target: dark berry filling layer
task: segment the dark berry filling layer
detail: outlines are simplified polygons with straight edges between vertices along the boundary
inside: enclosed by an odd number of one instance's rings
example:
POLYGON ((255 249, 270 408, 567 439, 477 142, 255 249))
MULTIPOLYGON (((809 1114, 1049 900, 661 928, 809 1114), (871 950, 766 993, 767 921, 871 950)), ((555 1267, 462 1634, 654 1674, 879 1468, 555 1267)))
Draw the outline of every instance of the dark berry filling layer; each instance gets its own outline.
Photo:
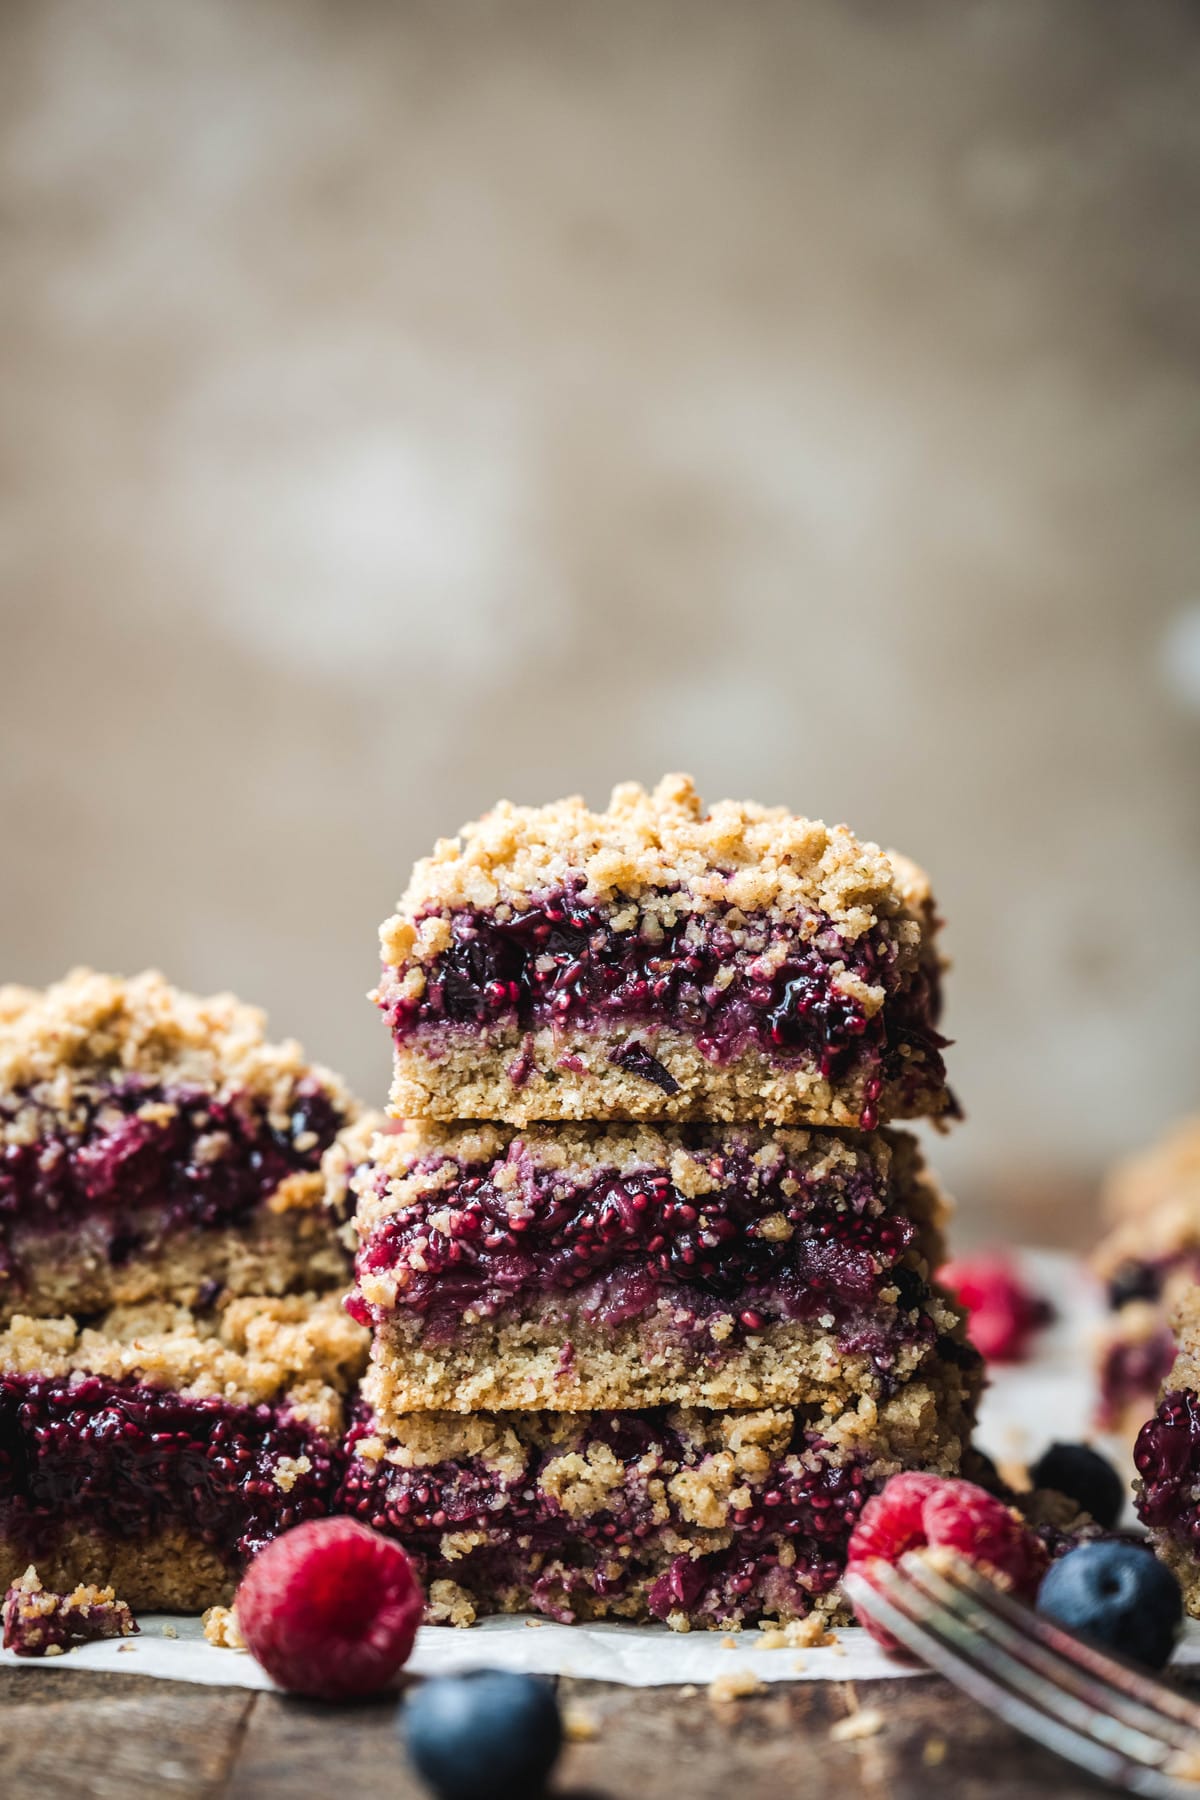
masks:
POLYGON ((1185 1389, 1164 1393, 1155 1415, 1141 1428, 1134 1449, 1134 1462, 1142 1481, 1136 1504, 1138 1515, 1148 1527, 1165 1531, 1200 1556, 1200 1396, 1185 1389))
POLYGON ((138 1383, 84 1375, 41 1377, 0 1374, 0 1532, 35 1560, 40 1546, 52 1549, 59 1531, 68 1526, 124 1540, 148 1540, 165 1529, 183 1527, 236 1565, 291 1525, 329 1511, 341 1476, 339 1452, 299 1421, 270 1405, 232 1405, 219 1398, 191 1398, 138 1383), (289 1459, 285 1486, 272 1478, 280 1459, 289 1459))
MULTIPOLYGON (((385 967, 379 1000, 398 1041, 430 1024, 564 1026, 619 1022, 669 1024, 693 1036, 708 1059, 723 1063, 753 1045, 779 1060, 815 1061, 829 1080, 869 1065, 881 1080, 902 1078, 915 1050, 922 1053, 921 1079, 938 1083, 944 1073, 939 1053, 945 1042, 936 1031, 940 1005, 936 967, 899 972, 897 943, 884 924, 851 941, 818 916, 810 936, 766 919, 732 924, 719 917, 682 914, 651 941, 639 931, 615 931, 611 922, 617 908, 598 908, 565 891, 507 920, 475 909, 455 912, 450 919, 452 942, 426 970, 426 987, 417 999, 401 995, 395 973, 385 967), (886 991, 887 1002, 870 1018, 858 999, 840 988, 845 974, 886 991)), ((671 1076, 660 1066, 639 1071, 662 1087, 671 1076)))
POLYGON ((159 1234, 179 1228, 212 1229, 240 1224, 291 1175, 319 1170, 322 1155, 345 1120, 340 1110, 316 1081, 298 1084, 286 1128, 272 1125, 262 1098, 248 1094, 220 1097, 203 1088, 163 1088, 130 1078, 73 1098, 74 1113, 69 1127, 53 1108, 21 1093, 0 1104, 0 1128, 21 1113, 23 1131, 0 1145, 0 1235, 15 1226, 52 1229, 82 1218, 106 1217, 111 1221, 109 1252, 114 1261, 124 1261, 139 1248, 137 1235, 122 1231, 122 1215, 153 1207, 159 1234))
MULTIPOLYGON (((711 1543, 671 1502, 663 1518, 664 1485, 676 1470, 705 1465, 657 1412, 598 1418, 582 1427, 574 1448, 582 1456, 601 1444, 623 1464, 623 1475, 597 1510, 581 1517, 569 1513, 538 1484, 550 1461, 564 1455, 564 1446, 531 1451, 520 1474, 506 1474, 475 1459, 407 1469, 351 1456, 339 1507, 398 1538, 423 1566, 427 1580, 446 1575, 469 1587, 474 1579, 490 1590, 509 1585, 529 1590, 531 1607, 571 1619, 570 1603, 561 1597, 565 1585, 614 1600, 658 1571, 647 1599, 651 1611, 661 1619, 676 1611, 716 1619, 757 1610, 747 1599, 754 1594, 769 1608, 769 1580, 782 1580, 810 1598, 830 1590, 842 1573, 849 1534, 874 1486, 862 1458, 840 1452, 802 1425, 759 1487, 741 1489, 744 1504, 727 1515, 732 1544, 697 1558, 677 1554, 663 1566, 666 1547, 677 1534, 711 1543), (443 1533, 470 1533, 477 1540, 464 1558, 446 1562, 440 1545, 443 1533), (539 1582, 539 1569, 549 1561, 555 1567, 539 1582)), ((366 1428, 351 1433, 351 1449, 366 1428)))
POLYGON ((1099 1377, 1100 1392, 1099 1423, 1107 1429, 1117 1428, 1126 1410, 1134 1403, 1152 1403, 1175 1360, 1176 1346, 1172 1331, 1165 1325, 1150 1336, 1135 1342, 1116 1340, 1105 1347, 1099 1377))
MULTIPOLYGON (((733 1309, 745 1331, 754 1331, 768 1318, 807 1319, 830 1311, 839 1321, 877 1313, 881 1288, 900 1286, 900 1311, 917 1312, 930 1290, 910 1264, 918 1230, 869 1160, 812 1175, 781 1156, 768 1167, 740 1144, 706 1160, 721 1184, 702 1195, 687 1195, 662 1170, 598 1171, 585 1183, 565 1181, 561 1170, 536 1166, 519 1139, 497 1165, 457 1166, 452 1186, 443 1185, 448 1160, 430 1157, 414 1171, 429 1178, 428 1192, 380 1222, 361 1246, 356 1264, 361 1282, 382 1271, 398 1275, 396 1310, 423 1319, 434 1335, 454 1334, 468 1310, 476 1317, 500 1314, 536 1300, 542 1308, 572 1294, 611 1325, 651 1310, 662 1296, 683 1297, 703 1314, 733 1309)), ((378 1322, 394 1309, 369 1305, 359 1290, 349 1305, 362 1324, 378 1322)))

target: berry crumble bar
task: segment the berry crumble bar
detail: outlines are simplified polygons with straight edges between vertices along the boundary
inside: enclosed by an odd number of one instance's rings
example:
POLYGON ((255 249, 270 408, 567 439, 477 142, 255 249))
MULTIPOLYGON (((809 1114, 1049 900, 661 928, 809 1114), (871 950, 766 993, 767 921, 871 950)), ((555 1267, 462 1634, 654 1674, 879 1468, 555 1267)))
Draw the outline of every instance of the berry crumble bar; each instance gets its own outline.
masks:
POLYGON ((1188 1613, 1200 1618, 1200 1287, 1191 1287, 1177 1306, 1172 1320, 1178 1339, 1178 1353, 1164 1381, 1156 1412, 1141 1429, 1134 1448, 1138 1515, 1147 1527, 1156 1552, 1178 1575, 1188 1613))
POLYGON ((937 922, 926 877, 906 859, 860 842, 848 831, 748 803, 721 802, 706 812, 688 777, 668 776, 651 794, 633 783, 616 788, 607 811, 593 814, 578 797, 534 809, 503 803, 419 862, 398 911, 382 928, 383 971, 375 997, 396 1042, 392 1109, 398 1116, 508 1120, 650 1119, 832 1124, 870 1129, 883 1120, 952 1112, 941 1055, 937 922))
POLYGON ((89 1314, 155 1297, 207 1305, 220 1293, 279 1293, 341 1284, 349 1266, 334 1217, 325 1209, 322 1158, 359 1111, 335 1075, 306 1061, 296 1043, 267 1043, 261 1014, 226 995, 204 1000, 175 990, 153 971, 125 981, 79 969, 44 991, 0 989, 0 1324, 14 1315, 89 1314))
POLYGON ((676 1403, 736 1408, 883 1393, 940 1353, 967 1369, 976 1360, 962 1336, 960 1314, 930 1281, 941 1259, 943 1203, 908 1133, 847 1134, 741 1126, 532 1125, 520 1134, 505 1125, 419 1123, 375 1140, 373 1157, 355 1176, 359 1246, 349 1310, 374 1331, 371 1401, 388 1418, 419 1411, 627 1408, 676 1403))
POLYGON ((1183 1122, 1165 1139, 1117 1169, 1108 1183, 1104 1204, 1114 1226, 1092 1256, 1092 1269, 1105 1286, 1110 1314, 1099 1348, 1100 1426, 1132 1436, 1142 1423, 1175 1359, 1175 1342, 1169 1321, 1174 1309, 1200 1276, 1200 1118, 1183 1122))
POLYGON ((51 1589, 110 1582, 138 1609, 188 1612, 228 1601, 245 1560, 289 1525, 330 1511, 340 1479, 346 1401, 366 1361, 366 1339, 334 1294, 238 1298, 207 1314, 165 1301, 115 1309, 91 1324, 17 1316, 0 1335, 0 1582, 9 1583, 32 1562, 51 1589))
POLYGON ((139 1629, 126 1602, 117 1599, 113 1588, 81 1584, 68 1593, 56 1593, 45 1589, 33 1565, 9 1587, 3 1603, 3 1647, 23 1657, 59 1656, 71 1647, 90 1642, 136 1634, 139 1629))
POLYGON ((469 1625, 477 1615, 529 1610, 566 1622, 607 1617, 665 1621, 676 1629, 722 1628, 822 1614, 844 1618, 838 1586, 850 1532, 868 1496, 901 1467, 956 1473, 971 1430, 971 1406, 957 1385, 913 1380, 880 1406, 865 1397, 838 1414, 787 1406, 732 1412, 690 1408, 581 1413, 415 1414, 389 1428, 368 1414, 352 1429, 342 1508, 400 1539, 424 1575, 431 1619, 469 1625))

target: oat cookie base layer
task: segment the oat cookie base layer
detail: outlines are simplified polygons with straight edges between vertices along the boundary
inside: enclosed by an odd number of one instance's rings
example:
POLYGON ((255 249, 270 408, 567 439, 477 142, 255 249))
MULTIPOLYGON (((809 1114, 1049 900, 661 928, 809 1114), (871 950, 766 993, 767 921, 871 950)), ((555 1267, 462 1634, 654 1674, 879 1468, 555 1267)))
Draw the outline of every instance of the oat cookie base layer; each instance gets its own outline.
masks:
MULTIPOLYGON (((681 1333, 673 1321, 674 1307, 663 1303, 653 1314, 614 1326, 573 1321, 566 1335, 562 1325, 539 1316, 512 1321, 479 1321, 450 1344, 426 1344, 403 1318, 381 1325, 375 1333, 365 1391, 374 1409, 390 1421, 414 1412, 621 1410, 687 1404, 726 1409, 782 1404, 839 1407, 909 1379, 935 1357, 929 1343, 902 1343, 885 1378, 866 1355, 843 1351, 836 1332, 807 1321, 774 1323, 725 1350, 718 1339, 681 1333)), ((946 1307, 946 1329, 958 1331, 958 1315, 946 1307)))
POLYGON ((180 1530, 168 1530, 147 1541, 132 1542, 66 1525, 56 1536, 53 1546, 31 1557, 28 1546, 0 1534, 0 1588, 6 1588, 33 1563, 45 1588, 65 1592, 83 1583, 110 1586, 135 1611, 199 1613, 211 1605, 228 1603, 235 1591, 236 1573, 213 1548, 197 1537, 180 1530))
POLYGON ((0 1274, 0 1326, 18 1314, 35 1317, 94 1315, 116 1307, 158 1300, 196 1307, 208 1295, 284 1295, 300 1287, 332 1287, 345 1282, 348 1258, 330 1216, 321 1208, 278 1212, 265 1205, 241 1227, 201 1232, 186 1227, 156 1239, 154 1208, 131 1212, 122 1223, 146 1248, 118 1262, 108 1254, 108 1221, 91 1230, 88 1221, 59 1232, 13 1227, 8 1238, 13 1270, 0 1274))
POLYGON ((394 1116, 442 1120, 491 1119, 519 1126, 536 1121, 631 1120, 861 1127, 864 1115, 877 1121, 940 1115, 951 1107, 950 1093, 940 1081, 885 1082, 876 1095, 867 1072, 834 1084, 807 1062, 780 1064, 754 1048, 720 1064, 707 1061, 693 1038, 673 1027, 622 1028, 611 1033, 592 1028, 520 1030, 517 1026, 484 1031, 458 1025, 420 1029, 395 1047, 390 1109, 394 1116), (613 1061, 613 1053, 632 1036, 662 1065, 675 1085, 672 1092, 613 1061))

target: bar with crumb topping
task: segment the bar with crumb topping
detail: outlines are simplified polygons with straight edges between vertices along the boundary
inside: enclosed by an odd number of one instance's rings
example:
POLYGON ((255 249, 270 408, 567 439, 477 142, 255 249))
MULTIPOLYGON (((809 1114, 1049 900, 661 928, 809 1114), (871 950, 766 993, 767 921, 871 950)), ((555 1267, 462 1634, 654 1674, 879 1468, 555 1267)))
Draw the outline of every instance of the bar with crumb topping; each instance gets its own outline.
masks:
POLYGON ((419 862, 398 910, 381 928, 383 967, 375 998, 391 1026, 395 1049, 392 1107, 397 1116, 505 1120, 648 1119, 830 1124, 871 1129, 881 1121, 953 1112, 942 1059, 937 921, 927 879, 908 859, 859 841, 847 830, 748 803, 722 802, 706 810, 686 776, 670 776, 650 794, 632 783, 615 789, 608 809, 594 814, 577 797, 534 809, 503 803, 419 862))

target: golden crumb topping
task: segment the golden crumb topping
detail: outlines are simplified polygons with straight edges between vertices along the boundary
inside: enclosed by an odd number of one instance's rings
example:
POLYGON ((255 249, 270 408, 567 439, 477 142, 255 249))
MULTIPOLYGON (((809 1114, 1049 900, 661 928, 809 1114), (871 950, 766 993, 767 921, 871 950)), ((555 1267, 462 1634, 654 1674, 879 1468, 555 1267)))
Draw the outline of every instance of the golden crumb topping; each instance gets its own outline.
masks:
POLYGON ((160 1301, 114 1308, 90 1326, 70 1318, 36 1319, 19 1314, 0 1335, 0 1370, 32 1377, 62 1376, 77 1371, 116 1380, 131 1378, 193 1397, 219 1397, 232 1404, 287 1403, 292 1412, 323 1433, 334 1435, 341 1431, 345 1397, 366 1364, 368 1334, 345 1314, 339 1294, 233 1298, 217 1313, 197 1313, 184 1306, 160 1301))
POLYGON ((1166 1205, 1200 1217, 1200 1115, 1182 1121, 1148 1149, 1118 1165, 1109 1176, 1104 1188, 1104 1209, 1109 1219, 1135 1221, 1139 1228, 1155 1210, 1166 1205))
POLYGON ((593 813, 578 795, 540 807, 516 806, 505 800, 419 862, 397 912, 380 930, 385 964, 430 963, 445 945, 444 915, 465 908, 525 911, 536 898, 582 881, 582 899, 615 907, 614 928, 654 932, 655 921, 673 923, 678 914, 719 910, 804 924, 818 915, 833 921, 844 938, 855 939, 882 921, 897 921, 897 934, 918 940, 933 929, 932 905, 926 876, 908 860, 857 839, 846 829, 748 802, 721 801, 706 810, 688 776, 667 775, 651 793, 631 782, 614 789, 607 811, 593 813))
POLYGON ((359 1110, 337 1076, 321 1066, 308 1063, 299 1044, 266 1042, 264 1014, 226 993, 203 999, 172 987, 154 970, 125 980, 79 967, 43 991, 14 987, 0 988, 0 1091, 38 1091, 40 1101, 69 1113, 74 1086, 134 1074, 161 1085, 194 1085, 221 1093, 248 1092, 264 1100, 272 1127, 287 1130, 298 1082, 316 1082, 348 1118, 359 1110))

